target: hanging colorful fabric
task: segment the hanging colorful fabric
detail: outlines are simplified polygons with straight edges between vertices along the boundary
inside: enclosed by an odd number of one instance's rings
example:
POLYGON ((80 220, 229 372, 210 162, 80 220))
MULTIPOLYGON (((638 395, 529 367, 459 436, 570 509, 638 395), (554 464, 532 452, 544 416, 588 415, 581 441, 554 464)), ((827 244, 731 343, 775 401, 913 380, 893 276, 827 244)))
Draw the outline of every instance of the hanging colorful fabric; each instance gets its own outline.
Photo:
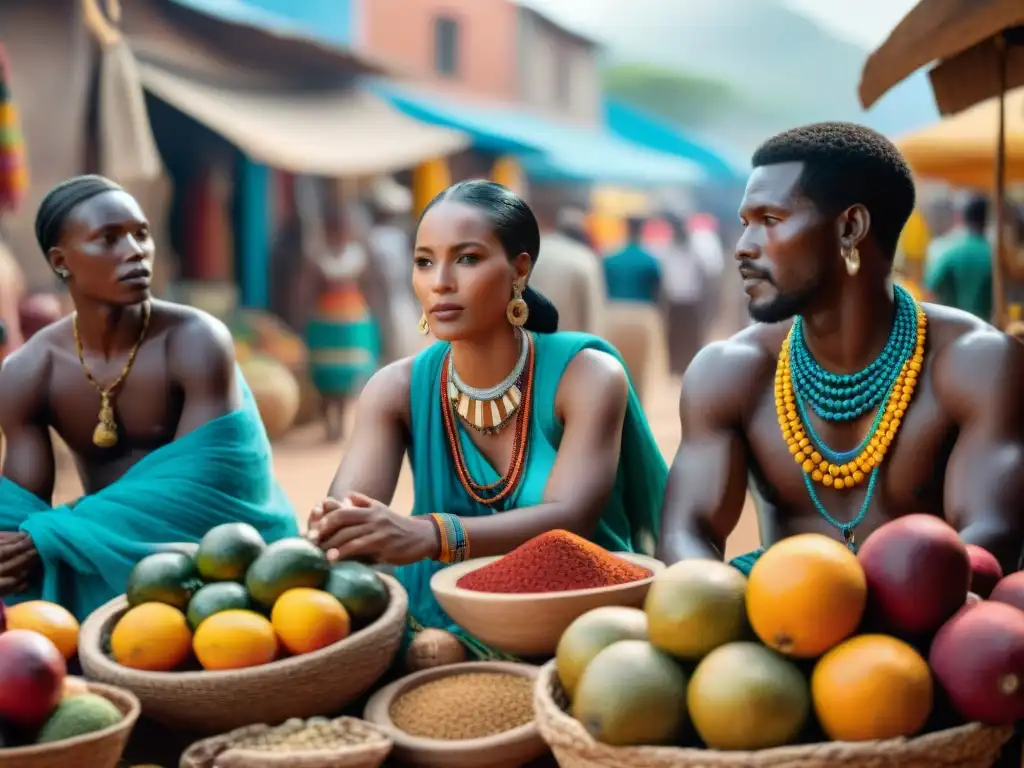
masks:
POLYGON ((20 121, 13 98, 10 82, 10 70, 4 47, 0 42, 0 212, 16 210, 26 194, 29 183, 27 161, 20 121))

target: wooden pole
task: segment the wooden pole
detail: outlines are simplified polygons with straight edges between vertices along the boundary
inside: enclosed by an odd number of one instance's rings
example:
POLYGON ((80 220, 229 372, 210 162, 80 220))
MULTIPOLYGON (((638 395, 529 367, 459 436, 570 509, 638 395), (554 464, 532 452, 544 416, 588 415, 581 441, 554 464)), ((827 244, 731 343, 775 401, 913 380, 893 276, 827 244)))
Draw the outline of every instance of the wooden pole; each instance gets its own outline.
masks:
POLYGON ((994 197, 996 232, 993 265, 992 285, 993 293, 993 322, 999 329, 1006 326, 1006 296, 1004 270, 1005 260, 1004 248, 1005 192, 1006 93, 1007 90, 1008 44, 1005 35, 1001 33, 994 38, 998 53, 999 82, 999 118, 995 164, 995 181, 994 197))

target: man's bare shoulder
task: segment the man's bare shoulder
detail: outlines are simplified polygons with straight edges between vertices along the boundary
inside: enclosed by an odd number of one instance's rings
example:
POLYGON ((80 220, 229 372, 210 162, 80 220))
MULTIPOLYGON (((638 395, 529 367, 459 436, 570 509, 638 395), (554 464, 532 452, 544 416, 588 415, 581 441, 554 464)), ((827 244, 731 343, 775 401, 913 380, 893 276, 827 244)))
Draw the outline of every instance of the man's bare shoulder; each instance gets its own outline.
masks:
POLYGON ((22 346, 4 359, 0 369, 0 391, 3 395, 0 399, 0 425, 9 424, 13 418, 26 418, 36 412, 44 402, 49 386, 54 352, 61 349, 70 349, 73 337, 70 318, 66 317, 45 327, 36 333, 22 346))
POLYGON ((231 333, 224 323, 210 314, 198 308, 171 302, 154 300, 152 305, 153 319, 158 325, 169 333, 172 343, 190 343, 223 350, 233 349, 233 341, 231 333))
POLYGON ((1024 345, 987 323, 968 313, 945 306, 924 304, 928 321, 928 351, 932 358, 932 378, 937 396, 947 410, 955 416, 972 404, 985 408, 983 401, 991 402, 992 408, 997 407, 994 399, 1003 396, 1008 398, 1019 397, 1019 383, 1024 377, 1024 345))
POLYGON ((770 325, 756 324, 742 330, 725 340, 714 342, 703 347, 690 364, 683 377, 680 407, 688 409, 700 408, 721 409, 736 413, 744 412, 757 398, 760 392, 758 384, 769 379, 776 366, 779 350, 789 326, 785 324, 770 325))

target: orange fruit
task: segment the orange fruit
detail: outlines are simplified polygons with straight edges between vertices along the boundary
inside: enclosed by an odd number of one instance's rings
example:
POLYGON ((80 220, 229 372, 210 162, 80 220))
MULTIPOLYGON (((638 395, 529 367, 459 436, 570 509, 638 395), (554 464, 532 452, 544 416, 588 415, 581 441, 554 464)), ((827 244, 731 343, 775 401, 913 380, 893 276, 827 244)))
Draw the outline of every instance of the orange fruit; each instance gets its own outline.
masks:
POLYGON ((47 637, 58 649, 67 661, 77 654, 79 623, 69 611, 57 604, 37 599, 6 608, 7 629, 22 629, 34 631, 47 637))
POLYGON ((856 556, 842 543, 819 534, 801 534, 784 539, 768 549, 754 565, 748 578, 746 597, 747 614, 753 630, 765 644, 787 655, 802 658, 813 658, 821 655, 855 632, 863 616, 867 598, 866 576, 856 556))
POLYGON ((116 662, 124 666, 145 671, 173 671, 187 659, 191 646, 192 637, 184 614, 176 608, 162 603, 144 603, 128 610, 116 624, 110 639, 111 654, 116 662))
POLYGON ((278 643, 273 626, 266 618, 252 611, 236 609, 221 612, 209 617, 197 628, 193 641, 193 651, 205 670, 228 670, 258 666, 276 660, 278 651, 278 643))
POLYGON ((812 674, 811 689, 813 703, 821 727, 831 739, 841 741, 861 741, 915 736, 925 726, 933 707, 933 681, 927 662, 912 646, 898 639, 883 635, 861 635, 852 638, 835 647, 818 661, 812 674))
POLYGON ((297 655, 318 650, 341 640, 349 635, 351 627, 350 618, 346 610, 336 598, 324 591, 310 588, 294 588, 282 594, 275 603, 271 613, 271 621, 279 640, 290 653, 297 655))

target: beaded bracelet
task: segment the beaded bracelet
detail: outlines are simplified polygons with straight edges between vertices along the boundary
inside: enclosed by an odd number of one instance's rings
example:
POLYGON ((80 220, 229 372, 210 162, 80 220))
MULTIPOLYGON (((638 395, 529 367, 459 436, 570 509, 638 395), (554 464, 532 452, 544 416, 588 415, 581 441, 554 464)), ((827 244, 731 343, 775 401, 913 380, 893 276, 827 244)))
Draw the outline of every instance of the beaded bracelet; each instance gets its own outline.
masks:
POLYGON ((464 527, 460 519, 454 515, 442 513, 431 513, 430 517, 438 530, 441 546, 439 561, 448 564, 461 562, 469 558, 469 541, 464 527))

